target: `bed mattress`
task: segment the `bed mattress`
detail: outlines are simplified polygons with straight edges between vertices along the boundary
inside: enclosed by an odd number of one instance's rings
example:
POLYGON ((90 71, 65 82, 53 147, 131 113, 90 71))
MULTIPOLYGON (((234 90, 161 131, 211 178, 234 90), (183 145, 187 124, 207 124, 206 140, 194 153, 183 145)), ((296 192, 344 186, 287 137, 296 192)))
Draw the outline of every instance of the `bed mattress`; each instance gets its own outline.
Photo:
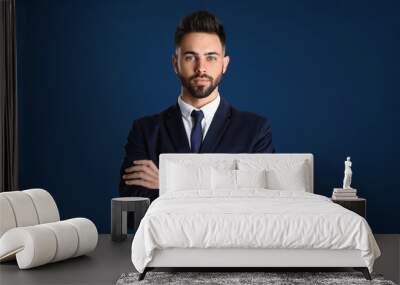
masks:
POLYGON ((371 273, 374 261, 379 256, 380 252, 369 226, 364 218, 334 203, 324 196, 306 192, 277 190, 253 189, 246 189, 231 192, 227 189, 219 195, 209 195, 195 191, 173 192, 167 193, 157 199, 151 204, 136 233, 132 245, 132 261, 137 271, 142 272, 152 259, 156 250, 179 248, 180 249, 241 249, 308 249, 359 250, 366 265, 371 273))

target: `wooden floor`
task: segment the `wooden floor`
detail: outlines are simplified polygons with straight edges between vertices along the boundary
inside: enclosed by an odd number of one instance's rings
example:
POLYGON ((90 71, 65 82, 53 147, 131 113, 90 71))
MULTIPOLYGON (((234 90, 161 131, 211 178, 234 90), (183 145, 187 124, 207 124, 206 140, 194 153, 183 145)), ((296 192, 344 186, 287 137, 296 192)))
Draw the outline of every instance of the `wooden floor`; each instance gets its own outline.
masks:
MULTIPOLYGON (((28 270, 19 270, 17 266, 16 262, 11 262, 0 264, 0 285, 17 284, 115 284, 122 273, 135 271, 130 258, 130 250, 132 237, 125 241, 120 243, 111 242, 109 235, 100 235, 98 245, 95 251, 88 255, 28 270)), ((384 274, 385 278, 393 281, 398 285, 400 280, 400 235, 375 235, 376 239, 382 252, 382 256, 375 262, 374 272, 384 274)))

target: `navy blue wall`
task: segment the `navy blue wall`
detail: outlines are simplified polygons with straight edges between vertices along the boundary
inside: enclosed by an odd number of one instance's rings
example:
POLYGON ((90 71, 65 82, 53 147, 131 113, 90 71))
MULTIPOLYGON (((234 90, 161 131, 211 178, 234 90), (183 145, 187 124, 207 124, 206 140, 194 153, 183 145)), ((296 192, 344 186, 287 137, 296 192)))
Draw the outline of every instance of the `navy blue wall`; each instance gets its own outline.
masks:
POLYGON ((57 201, 62 218, 82 216, 92 219, 102 233, 110 230, 110 199, 118 195, 119 170, 127 135, 133 119, 145 115, 159 112, 175 102, 179 92, 179 85, 171 65, 174 30, 181 17, 196 9, 207 9, 217 14, 224 23, 229 38, 227 51, 231 58, 231 64, 221 86, 221 94, 239 109, 256 112, 270 118, 273 126, 273 138, 278 152, 289 153, 309 152, 315 154, 315 193, 329 196, 333 188, 342 184, 345 157, 351 155, 353 162, 353 186, 359 189, 359 195, 368 199, 368 220, 375 233, 400 233, 400 221, 397 217, 400 198, 399 177, 399 79, 400 22, 398 14, 400 6, 398 1, 288 1, 226 3, 226 1, 155 1, 59 0, 17 0, 18 85, 20 141, 20 188, 41 187, 48 189, 57 201))

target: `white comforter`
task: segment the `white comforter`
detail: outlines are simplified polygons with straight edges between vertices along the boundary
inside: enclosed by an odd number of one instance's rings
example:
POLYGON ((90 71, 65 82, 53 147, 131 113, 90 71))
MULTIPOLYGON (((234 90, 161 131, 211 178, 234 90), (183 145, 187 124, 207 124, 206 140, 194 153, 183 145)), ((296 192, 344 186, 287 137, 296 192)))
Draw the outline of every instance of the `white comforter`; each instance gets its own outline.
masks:
POLYGON ((235 192, 220 192, 219 197, 191 191, 167 193, 153 202, 142 220, 132 243, 132 261, 136 269, 141 273, 152 258, 154 249, 175 248, 260 248, 353 249, 359 249, 367 267, 372 272, 374 260, 380 256, 380 252, 369 226, 364 218, 332 202, 326 197, 305 192, 249 189, 235 192))

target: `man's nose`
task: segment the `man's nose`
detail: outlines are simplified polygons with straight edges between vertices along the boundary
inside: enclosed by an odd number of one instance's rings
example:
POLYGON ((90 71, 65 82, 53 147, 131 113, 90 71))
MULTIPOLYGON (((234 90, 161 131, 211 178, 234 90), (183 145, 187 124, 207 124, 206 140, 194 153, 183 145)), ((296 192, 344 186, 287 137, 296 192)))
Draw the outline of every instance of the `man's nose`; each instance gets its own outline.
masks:
POLYGON ((197 61, 196 68, 195 72, 201 74, 206 73, 206 63, 204 59, 199 58, 197 61))

